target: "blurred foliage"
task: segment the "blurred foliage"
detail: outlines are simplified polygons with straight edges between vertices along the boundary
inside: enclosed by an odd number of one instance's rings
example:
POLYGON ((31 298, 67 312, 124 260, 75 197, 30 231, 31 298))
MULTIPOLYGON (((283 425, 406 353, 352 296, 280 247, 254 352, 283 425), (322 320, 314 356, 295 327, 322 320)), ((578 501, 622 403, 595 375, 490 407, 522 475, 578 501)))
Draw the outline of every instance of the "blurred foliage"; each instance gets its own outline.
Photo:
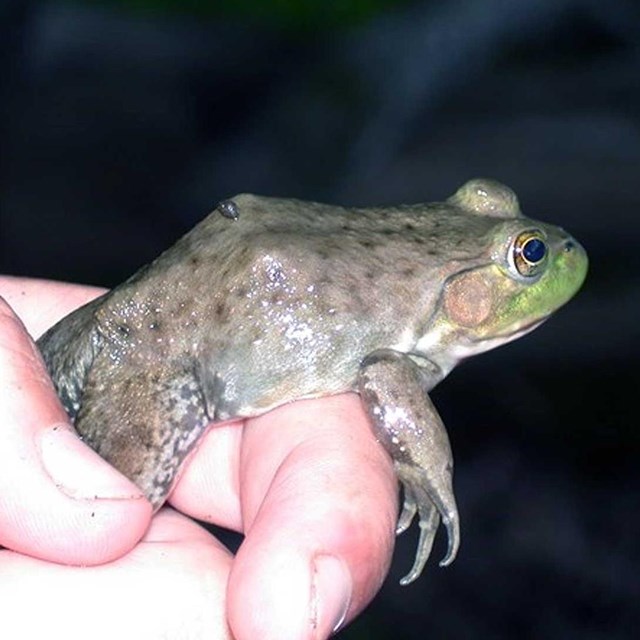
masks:
POLYGON ((261 22, 288 29, 314 29, 330 27, 347 27, 362 23, 379 13, 390 9, 408 4, 411 0, 99 0, 102 4, 120 6, 129 10, 155 15, 172 13, 205 18, 228 17, 240 18, 255 22, 261 22))

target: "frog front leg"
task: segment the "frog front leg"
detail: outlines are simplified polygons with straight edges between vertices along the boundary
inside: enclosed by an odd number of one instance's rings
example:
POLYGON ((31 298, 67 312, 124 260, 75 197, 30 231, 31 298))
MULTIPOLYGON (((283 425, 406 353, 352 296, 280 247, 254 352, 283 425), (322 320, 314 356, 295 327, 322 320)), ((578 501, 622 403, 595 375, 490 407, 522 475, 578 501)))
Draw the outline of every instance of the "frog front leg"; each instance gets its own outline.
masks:
POLYGON ((420 367, 407 355, 388 349, 381 349, 370 354, 362 361, 358 381, 359 392, 373 425, 374 431, 393 459, 396 472, 404 490, 404 505, 398 521, 396 533, 402 533, 410 524, 417 511, 419 517, 420 535, 415 561, 411 570, 400 582, 405 586, 419 576, 430 554, 440 518, 448 532, 448 549, 445 557, 440 563, 441 567, 450 564, 456 556, 459 545, 459 519, 452 486, 453 461, 447 433, 437 412, 427 394, 438 380, 439 370, 434 364, 432 369, 420 367))

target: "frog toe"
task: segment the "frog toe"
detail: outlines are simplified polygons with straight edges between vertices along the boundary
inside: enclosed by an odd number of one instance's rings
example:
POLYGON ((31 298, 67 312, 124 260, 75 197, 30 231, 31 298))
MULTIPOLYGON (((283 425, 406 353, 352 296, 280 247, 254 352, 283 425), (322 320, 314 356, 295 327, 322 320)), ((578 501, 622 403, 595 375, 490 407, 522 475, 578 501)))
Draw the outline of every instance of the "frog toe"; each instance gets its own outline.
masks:
POLYGON ((404 500, 402 510, 398 519, 396 527, 396 535, 399 535, 408 529, 416 514, 418 508, 416 499, 414 493, 408 486, 404 486, 403 493, 404 491, 404 500))
POLYGON ((442 522, 447 531, 448 537, 448 545, 445 557, 440 561, 439 566, 444 567, 450 565, 455 559, 457 555, 460 543, 460 528, 457 510, 454 510, 442 516, 442 522))
POLYGON ((429 504, 420 510, 420 518, 419 522, 420 532, 417 550, 414 563, 409 573, 400 580, 400 585, 405 586, 416 580, 422 572, 431 552, 435 537, 439 524, 440 517, 436 508, 433 505, 429 504))

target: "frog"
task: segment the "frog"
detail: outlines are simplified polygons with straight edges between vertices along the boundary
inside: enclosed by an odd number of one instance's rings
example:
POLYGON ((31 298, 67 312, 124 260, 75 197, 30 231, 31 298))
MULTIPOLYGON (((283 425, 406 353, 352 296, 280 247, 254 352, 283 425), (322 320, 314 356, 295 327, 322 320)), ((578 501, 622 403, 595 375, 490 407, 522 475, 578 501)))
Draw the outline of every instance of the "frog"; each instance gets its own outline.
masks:
POLYGON ((448 435, 429 393, 464 359, 520 338, 540 325, 580 289, 589 265, 585 249, 562 228, 525 217, 513 190, 492 179, 471 179, 445 200, 424 204, 361 208, 244 194, 221 201, 213 211, 169 249, 117 287, 66 316, 37 341, 61 401, 82 440, 141 489, 156 511, 163 505, 205 431, 220 422, 256 416, 295 400, 358 392, 375 437, 390 456, 404 494, 395 532, 402 533, 417 519, 419 535, 414 564, 400 584, 410 584, 422 573, 441 524, 447 534, 447 549, 440 566, 452 563, 460 545, 460 520, 453 488, 453 457, 448 435))

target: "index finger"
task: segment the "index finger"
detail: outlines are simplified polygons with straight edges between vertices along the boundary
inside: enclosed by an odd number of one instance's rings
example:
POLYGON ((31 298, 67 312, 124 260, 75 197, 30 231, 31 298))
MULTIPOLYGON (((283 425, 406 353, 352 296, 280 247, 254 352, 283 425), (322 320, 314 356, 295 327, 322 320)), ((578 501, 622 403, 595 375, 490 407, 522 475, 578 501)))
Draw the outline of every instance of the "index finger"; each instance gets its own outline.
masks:
MULTIPOLYGON (((389 566, 394 540, 398 490, 391 459, 375 439, 358 395, 345 394, 287 404, 242 424, 225 425, 223 437, 239 449, 229 457, 236 462, 235 475, 226 467, 230 483, 236 486, 245 537, 232 568, 228 591, 229 621, 237 638, 327 638, 333 629, 360 612, 378 590, 389 566), (235 430, 238 437, 234 439, 227 433, 235 430)), ((198 496, 201 517, 219 511, 214 503, 222 497, 209 492, 210 484, 202 479, 217 473, 216 456, 207 445, 218 441, 215 425, 185 471, 184 486, 179 486, 172 500, 183 503, 185 486, 198 496)))

